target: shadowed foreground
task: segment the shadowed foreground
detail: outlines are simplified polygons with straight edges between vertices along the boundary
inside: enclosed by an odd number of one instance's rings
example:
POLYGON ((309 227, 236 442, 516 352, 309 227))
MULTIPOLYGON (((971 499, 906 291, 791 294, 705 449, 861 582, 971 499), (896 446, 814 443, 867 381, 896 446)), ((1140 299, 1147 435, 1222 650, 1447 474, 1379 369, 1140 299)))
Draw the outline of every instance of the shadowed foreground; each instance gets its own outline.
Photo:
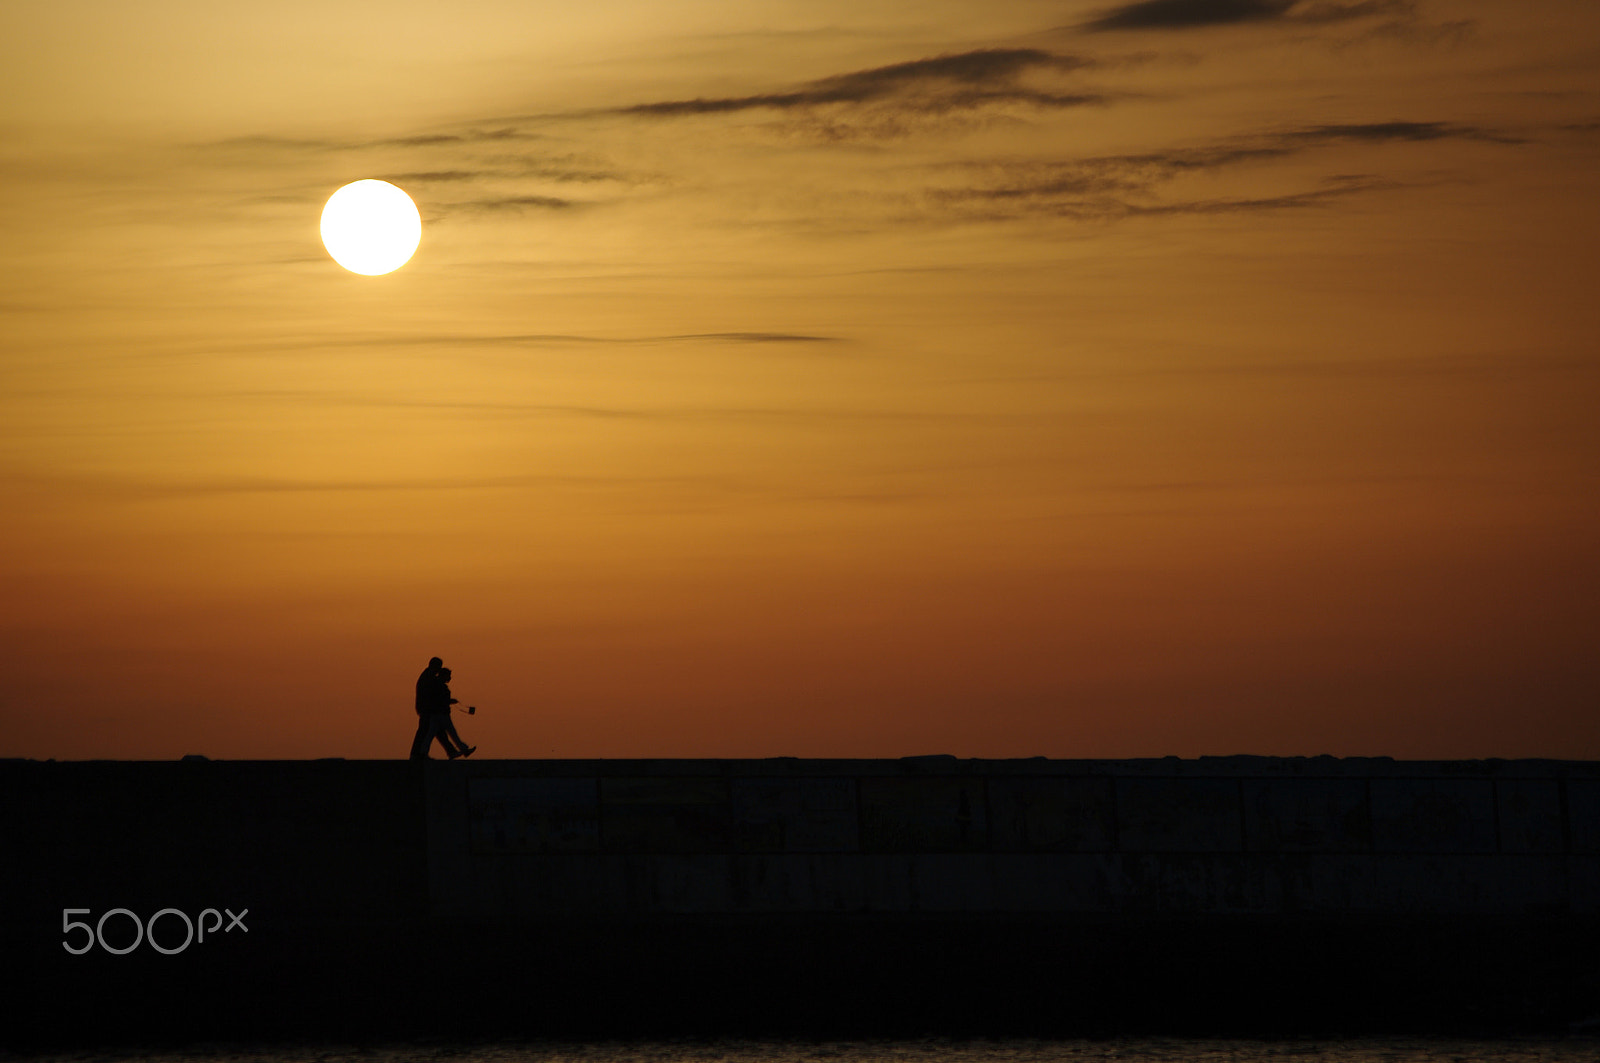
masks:
POLYGON ((981 761, 929 757, 890 761, 149 762, 6 763, 0 766, 8 855, 5 867, 8 1045, 77 1044, 236 1037, 605 1036, 679 1034, 855 1035, 1154 1032, 1233 1033, 1559 1030, 1600 1006, 1600 764, 1221 758, 1193 761, 981 761))

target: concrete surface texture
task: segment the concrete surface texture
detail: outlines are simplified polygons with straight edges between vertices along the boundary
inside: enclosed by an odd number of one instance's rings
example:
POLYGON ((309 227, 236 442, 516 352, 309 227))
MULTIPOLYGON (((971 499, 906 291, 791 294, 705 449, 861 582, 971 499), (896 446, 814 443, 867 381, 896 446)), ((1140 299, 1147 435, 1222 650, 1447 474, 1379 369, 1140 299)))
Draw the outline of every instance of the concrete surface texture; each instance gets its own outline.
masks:
POLYGON ((903 912, 1293 914, 1579 914, 1600 912, 1600 763, 1542 761, 1401 762, 1384 759, 1240 757, 1119 761, 971 760, 935 756, 888 760, 754 760, 387 762, 6 762, 0 765, 5 836, 17 856, 7 873, 13 901, 48 907, 64 897, 106 903, 215 904, 215 897, 246 883, 259 908, 286 917, 346 917, 379 922, 424 913, 455 919, 504 921, 571 913, 903 912))
POLYGON ((1524 913, 1593 912, 1600 902, 1600 766, 1573 762, 1415 762, 1247 757, 1142 761, 985 761, 923 756, 897 761, 490 762, 430 766, 425 775, 430 902, 438 912, 460 918, 516 919, 554 912, 863 912, 1524 913))

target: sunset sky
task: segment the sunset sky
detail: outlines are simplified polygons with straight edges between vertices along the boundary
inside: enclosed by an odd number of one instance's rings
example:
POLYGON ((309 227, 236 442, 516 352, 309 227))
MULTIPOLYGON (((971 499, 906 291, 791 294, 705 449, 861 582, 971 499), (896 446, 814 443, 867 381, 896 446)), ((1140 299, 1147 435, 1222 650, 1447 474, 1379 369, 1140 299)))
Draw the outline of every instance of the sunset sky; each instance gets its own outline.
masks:
POLYGON ((489 757, 1382 755, 1600 758, 1600 6, 1592 0, 1155 0, 1118 6, 1080 0, 413 2, 19 0, 0 6, 0 546, 7 664, 0 757, 404 757, 415 725, 411 685, 431 654, 454 668, 462 735, 489 757), (379 177, 409 191, 425 222, 416 257, 387 277, 346 273, 320 245, 318 213, 337 187, 379 177))

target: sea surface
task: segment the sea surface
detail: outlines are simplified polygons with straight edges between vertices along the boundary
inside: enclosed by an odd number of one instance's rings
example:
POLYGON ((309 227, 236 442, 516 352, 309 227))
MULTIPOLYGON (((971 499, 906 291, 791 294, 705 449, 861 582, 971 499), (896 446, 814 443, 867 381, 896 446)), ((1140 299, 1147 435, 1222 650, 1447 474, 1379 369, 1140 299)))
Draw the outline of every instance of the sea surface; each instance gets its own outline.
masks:
POLYGON ((1600 1058, 1600 1037, 1578 1036, 1542 1039, 1474 1039, 1390 1038, 1259 1040, 1175 1038, 1117 1038, 1086 1040, 971 1040, 751 1041, 745 1040, 618 1042, 423 1042, 359 1045, 337 1044, 199 1044, 177 1050, 78 1053, 0 1057, 55 1063, 107 1063, 134 1059, 143 1063, 489 1063, 1596 1063, 1600 1058))

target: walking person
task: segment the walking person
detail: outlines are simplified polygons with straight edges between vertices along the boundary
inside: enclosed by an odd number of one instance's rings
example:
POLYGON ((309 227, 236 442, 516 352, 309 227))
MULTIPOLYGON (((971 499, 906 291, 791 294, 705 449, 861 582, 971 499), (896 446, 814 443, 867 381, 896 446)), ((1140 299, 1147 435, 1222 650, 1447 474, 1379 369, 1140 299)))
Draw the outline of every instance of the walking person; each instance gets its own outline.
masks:
POLYGON ((448 685, 453 673, 450 669, 441 667, 439 674, 439 703, 442 707, 440 711, 441 720, 438 726, 441 744, 446 744, 448 750, 447 739, 454 744, 456 752, 450 756, 452 760, 456 756, 469 756, 476 750, 476 746, 467 746, 457 733, 453 725, 450 706, 458 703, 458 699, 452 698, 448 685))
POLYGON ((470 755, 477 748, 467 746, 460 739, 450 718, 450 705, 457 702, 451 697, 448 685, 451 674, 439 657, 433 657, 417 679, 415 706, 419 719, 417 731, 410 752, 411 759, 429 759, 430 746, 436 737, 450 759, 470 755))

